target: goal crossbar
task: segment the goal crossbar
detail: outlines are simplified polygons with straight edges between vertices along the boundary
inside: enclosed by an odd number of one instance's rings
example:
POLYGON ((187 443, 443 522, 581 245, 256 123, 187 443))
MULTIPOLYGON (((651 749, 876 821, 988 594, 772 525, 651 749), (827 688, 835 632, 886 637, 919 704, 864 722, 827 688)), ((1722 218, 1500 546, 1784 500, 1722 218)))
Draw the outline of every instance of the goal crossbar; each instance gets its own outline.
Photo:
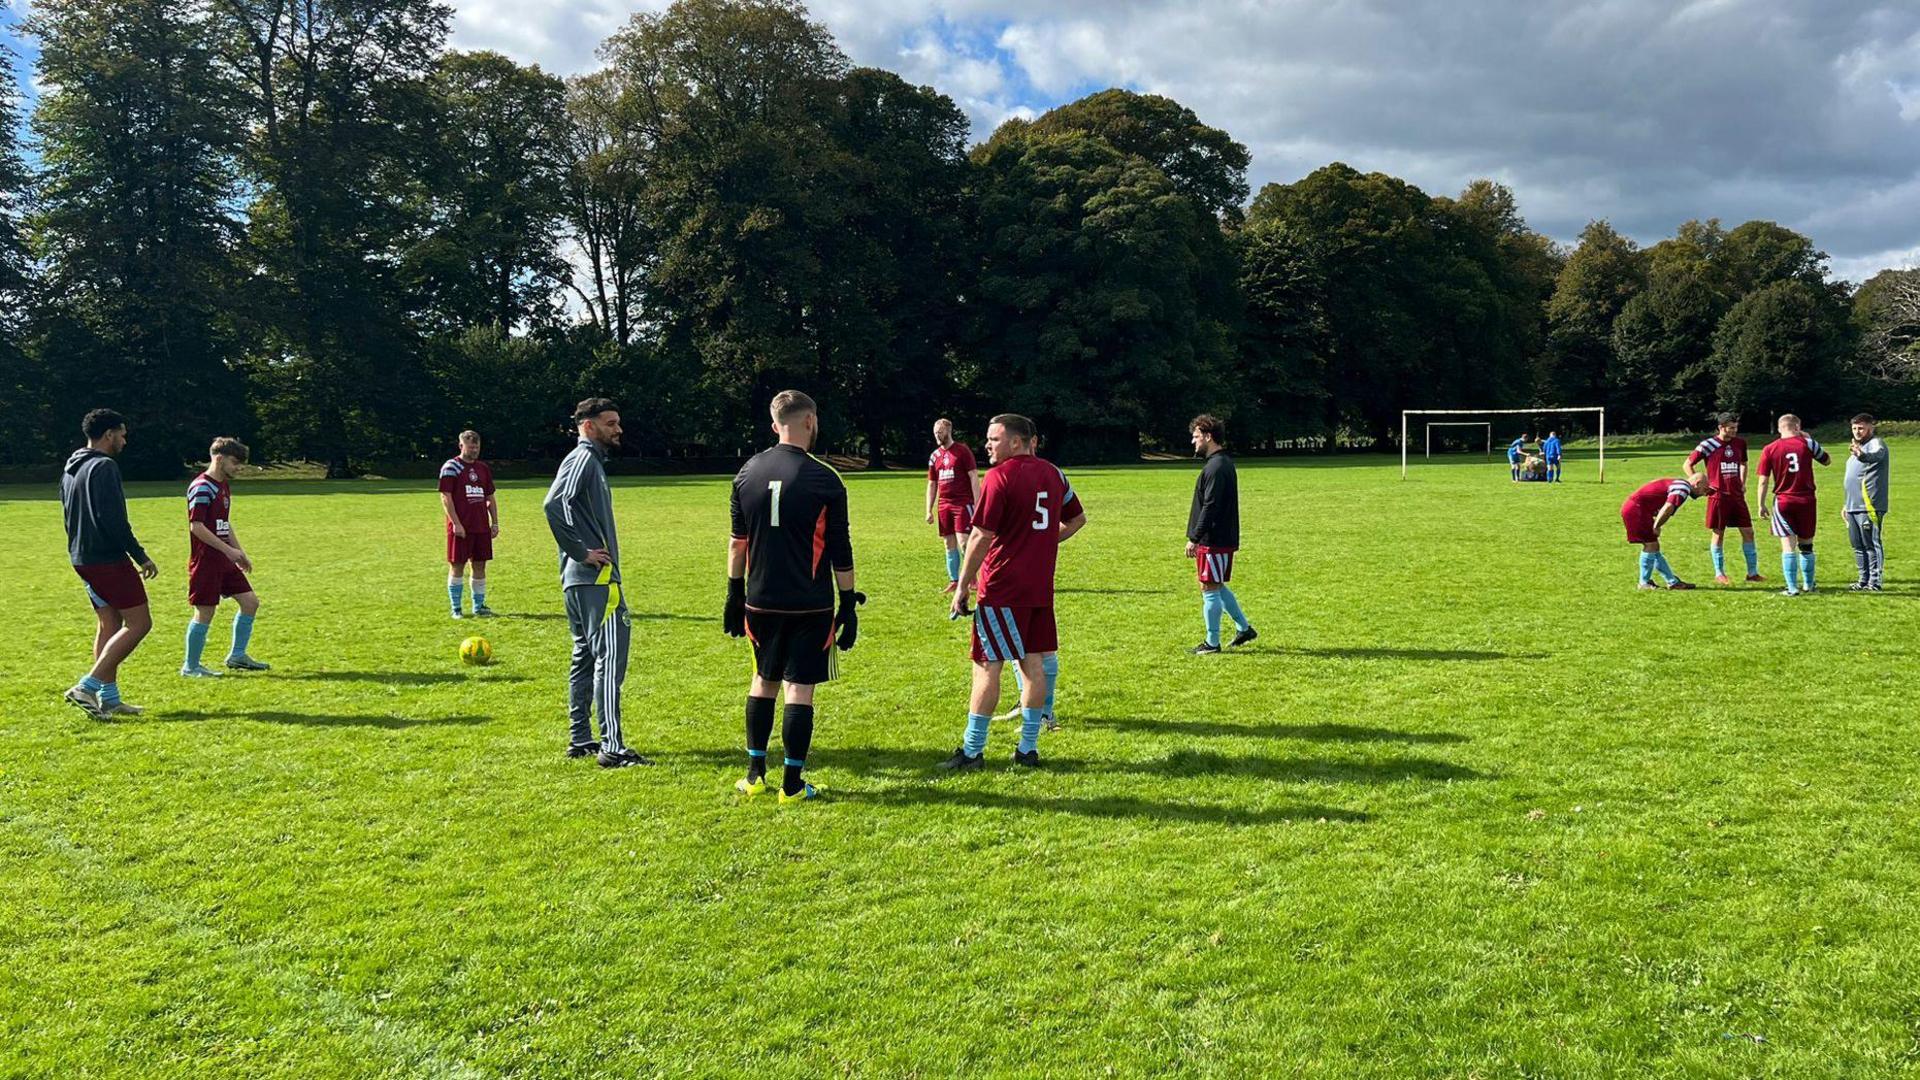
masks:
POLYGON ((1587 407, 1561 407, 1506 409, 1408 409, 1402 411, 1402 479, 1408 477, 1408 443, 1410 419, 1415 416, 1472 416, 1515 415, 1536 416, 1552 414, 1595 413, 1598 417, 1598 447, 1599 453, 1598 480, 1604 483, 1605 455, 1606 411, 1604 407, 1591 406, 1587 407))

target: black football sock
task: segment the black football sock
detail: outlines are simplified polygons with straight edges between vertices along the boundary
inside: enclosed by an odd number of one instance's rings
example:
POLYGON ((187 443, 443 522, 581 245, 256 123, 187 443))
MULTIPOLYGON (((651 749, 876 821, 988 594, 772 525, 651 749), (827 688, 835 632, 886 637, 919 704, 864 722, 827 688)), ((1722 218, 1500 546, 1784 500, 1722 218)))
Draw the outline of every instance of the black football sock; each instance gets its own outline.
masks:
POLYGON ((802 790, 802 773, 810 747, 814 724, 814 709, 812 705, 789 704, 784 706, 782 735, 785 755, 785 769, 783 779, 783 792, 792 796, 802 790))
POLYGON ((773 725, 775 702, 773 698, 763 698, 748 696, 746 700, 745 714, 747 750, 749 757, 747 779, 751 781, 764 776, 766 772, 766 755, 773 725))

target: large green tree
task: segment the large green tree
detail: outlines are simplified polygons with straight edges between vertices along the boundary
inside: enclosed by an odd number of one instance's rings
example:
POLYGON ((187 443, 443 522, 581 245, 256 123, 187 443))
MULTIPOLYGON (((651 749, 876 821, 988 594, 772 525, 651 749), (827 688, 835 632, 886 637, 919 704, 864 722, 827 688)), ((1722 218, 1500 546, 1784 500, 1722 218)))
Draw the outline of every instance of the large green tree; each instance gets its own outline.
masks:
POLYGON ((137 429, 124 463, 133 475, 171 475, 206 446, 209 436, 246 427, 231 321, 235 283, 234 157, 241 131, 234 90, 209 49, 209 27, 194 8, 161 0, 48 0, 36 4, 27 29, 39 41, 41 95, 31 122, 40 144, 41 180, 31 225, 35 250, 45 267, 49 306, 37 330, 34 348, 51 384, 62 427, 92 405, 115 405, 127 413, 137 429))
POLYGON ((607 69, 568 80, 565 114, 561 119, 560 136, 564 164, 563 209, 567 236, 585 273, 570 275, 565 281, 593 325, 603 337, 622 348, 631 341, 640 310, 641 283, 650 247, 642 217, 646 141, 621 121, 622 103, 626 98, 617 70, 607 69))
POLYGON ((1844 286, 1803 280, 1797 276, 1768 283, 1739 300, 1721 321, 1714 335, 1713 367, 1716 372, 1719 407, 1752 416, 1772 417, 1791 410, 1814 424, 1834 417, 1855 387, 1854 340, 1848 301, 1844 286))
POLYGON ((433 100, 433 155, 428 160, 424 233, 406 249, 402 275, 432 330, 455 333, 488 323, 509 330, 552 319, 566 266, 558 250, 565 177, 564 134, 565 86, 560 80, 494 52, 452 53, 440 58, 428 81, 433 100))
POLYGON ((392 450, 394 434, 415 432, 429 384, 421 372, 422 343, 407 316, 411 304, 398 268, 397 252, 420 231, 435 146, 430 82, 448 27, 450 8, 432 0, 210 0, 225 72, 243 87, 247 137, 242 155, 253 200, 249 210, 250 306, 262 373, 260 409, 278 446, 324 461, 335 476, 349 471, 350 456, 372 448, 392 450))
POLYGON ((1610 375, 1615 365, 1612 344, 1614 324, 1625 305, 1646 286, 1646 259, 1636 244, 1603 220, 1589 221, 1561 268, 1544 308, 1547 334, 1543 359, 1543 377, 1557 405, 1609 404, 1614 400, 1610 375))
POLYGON ((24 218, 32 178, 20 148, 22 117, 14 53, 0 46, 0 402, 0 463, 35 462, 49 453, 44 436, 49 405, 47 380, 29 360, 25 345, 30 311, 35 300, 24 218))
MULTIPOLYGON (((1080 132, 1098 137, 1118 151, 1143 158, 1164 172, 1178 191, 1196 200, 1210 216, 1232 224, 1240 221, 1249 190, 1245 174, 1251 159, 1247 148, 1224 131, 1204 124, 1192 110, 1167 97, 1115 88, 1101 91, 1052 109, 1032 122, 1031 131, 1042 134, 1080 132)), ((1006 129, 1010 135, 1024 131, 1027 125, 1016 124, 1006 129)))
POLYGON ((1326 437, 1325 410, 1333 389, 1327 385, 1324 359, 1330 331, 1323 305, 1327 277, 1310 240, 1284 222, 1268 222, 1241 232, 1238 242, 1240 261, 1239 290, 1246 304, 1235 342, 1235 378, 1221 387, 1221 399, 1209 407, 1232 421, 1231 436, 1236 443, 1246 445, 1326 437))
POLYGON ((1140 432, 1178 431, 1207 381, 1225 374, 1229 344, 1224 327, 1208 318, 1206 295, 1220 284, 1211 280, 1203 209, 1153 164, 1085 133, 1026 134, 991 141, 978 151, 981 269, 974 292, 975 329, 969 352, 997 406, 1033 415, 1047 431, 1055 454, 1081 459, 1138 453, 1140 432))

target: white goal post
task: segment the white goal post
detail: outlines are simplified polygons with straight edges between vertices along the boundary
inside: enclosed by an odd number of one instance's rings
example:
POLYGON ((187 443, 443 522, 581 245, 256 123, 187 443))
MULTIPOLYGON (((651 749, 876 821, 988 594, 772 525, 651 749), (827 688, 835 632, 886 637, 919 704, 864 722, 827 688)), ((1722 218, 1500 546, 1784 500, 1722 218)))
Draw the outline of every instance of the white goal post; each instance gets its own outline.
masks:
POLYGON ((1487 461, 1491 462, 1492 421, 1438 421, 1426 423, 1423 444, 1426 457, 1430 460, 1432 452, 1432 432, 1435 427, 1483 427, 1485 431, 1487 461))
POLYGON ((1606 425, 1604 407, 1557 407, 1521 409, 1408 409, 1402 411, 1402 479, 1408 477, 1408 451, 1410 418, 1416 416, 1474 416, 1507 415, 1540 416, 1550 414, 1595 413, 1598 417, 1598 441, 1599 455, 1598 482, 1604 482, 1606 425))

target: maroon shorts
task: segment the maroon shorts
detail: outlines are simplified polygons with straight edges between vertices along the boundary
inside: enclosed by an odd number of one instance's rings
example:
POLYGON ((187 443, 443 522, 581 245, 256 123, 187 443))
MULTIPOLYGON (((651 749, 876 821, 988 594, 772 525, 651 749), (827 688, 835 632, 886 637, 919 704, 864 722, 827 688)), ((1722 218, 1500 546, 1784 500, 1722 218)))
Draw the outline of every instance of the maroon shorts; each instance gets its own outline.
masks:
POLYGON ((972 628, 972 658, 977 663, 1018 660, 1030 653, 1037 654, 1058 651, 1058 640, 1053 607, 1001 607, 981 605, 975 612, 972 628))
POLYGON ((447 543, 447 560, 451 565, 466 562, 487 562, 493 559, 491 525, 478 527, 466 526, 468 536, 462 537, 456 536, 450 523, 446 527, 447 543))
POLYGON ((242 571, 225 557, 215 556, 190 563, 188 570, 188 601, 193 606, 217 606, 223 598, 240 595, 253 591, 250 583, 242 571))
POLYGON ((1705 519, 1706 527, 1711 530, 1752 527, 1750 508, 1743 497, 1710 495, 1707 500, 1705 519))
POLYGON ((972 529, 973 509, 972 504, 955 504, 941 503, 937 506, 935 520, 941 537, 957 535, 965 536, 972 529))
POLYGON ((1809 500, 1787 499, 1782 498, 1775 501, 1770 530, 1773 535, 1779 537, 1792 536, 1809 541, 1814 538, 1817 526, 1816 502, 1809 500))
POLYGON ((132 562, 123 560, 117 563, 78 565, 73 568, 86 584, 89 597, 94 607, 127 610, 147 605, 148 600, 139 571, 132 562))
POLYGON ((1198 579, 1201 584, 1227 584, 1231 579, 1235 548, 1217 548, 1204 545, 1197 545, 1195 551, 1198 579))
POLYGON ((1653 527, 1653 518, 1637 511, 1630 505, 1622 508, 1621 517, 1626 529, 1628 543, 1636 544, 1658 543, 1658 537, 1653 527))

